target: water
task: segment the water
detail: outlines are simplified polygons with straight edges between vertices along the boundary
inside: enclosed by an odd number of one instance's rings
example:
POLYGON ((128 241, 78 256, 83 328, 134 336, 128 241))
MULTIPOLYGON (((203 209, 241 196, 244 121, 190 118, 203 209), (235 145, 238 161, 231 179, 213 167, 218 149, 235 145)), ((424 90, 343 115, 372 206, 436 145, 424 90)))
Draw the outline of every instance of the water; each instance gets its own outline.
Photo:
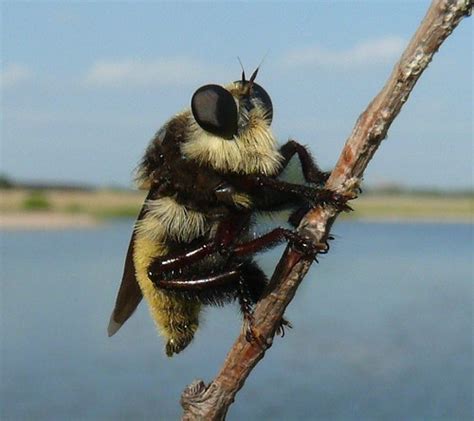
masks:
MULTIPOLYGON (((472 418, 472 274, 473 227, 469 225, 403 224, 375 224, 348 222, 335 225, 334 232, 337 236, 330 253, 309 273, 286 314, 295 327, 282 339, 276 339, 274 345, 253 372, 231 408, 228 420, 375 420, 426 419, 465 420, 472 418)), ((131 222, 126 221, 88 230, 2 233, 1 300, 1 420, 166 420, 179 418, 181 411, 178 401, 183 388, 195 378, 212 379, 241 327, 236 306, 207 310, 203 325, 192 345, 177 357, 168 360, 163 353, 163 346, 143 305, 115 337, 107 338, 106 328, 120 278, 131 222)), ((277 255, 273 253, 262 258, 264 268, 270 269, 277 255)))

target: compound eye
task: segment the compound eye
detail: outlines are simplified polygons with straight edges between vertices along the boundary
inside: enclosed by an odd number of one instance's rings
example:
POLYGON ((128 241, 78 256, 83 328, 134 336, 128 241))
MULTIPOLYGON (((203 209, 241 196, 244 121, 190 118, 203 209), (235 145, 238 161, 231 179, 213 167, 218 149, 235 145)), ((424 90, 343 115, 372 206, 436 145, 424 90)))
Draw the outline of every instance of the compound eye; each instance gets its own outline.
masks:
POLYGON ((238 126, 238 113, 236 103, 231 93, 221 86, 212 84, 203 86, 196 91, 193 96, 191 102, 191 107, 194 118, 201 128, 211 133, 226 139, 232 139, 237 132, 238 126))
POLYGON ((251 95, 252 99, 258 99, 259 102, 261 102, 266 111, 268 118, 269 122, 271 123, 273 116, 273 108, 271 99, 269 95, 265 90, 264 88, 259 85, 255 83, 253 83, 252 88, 252 93, 251 95))

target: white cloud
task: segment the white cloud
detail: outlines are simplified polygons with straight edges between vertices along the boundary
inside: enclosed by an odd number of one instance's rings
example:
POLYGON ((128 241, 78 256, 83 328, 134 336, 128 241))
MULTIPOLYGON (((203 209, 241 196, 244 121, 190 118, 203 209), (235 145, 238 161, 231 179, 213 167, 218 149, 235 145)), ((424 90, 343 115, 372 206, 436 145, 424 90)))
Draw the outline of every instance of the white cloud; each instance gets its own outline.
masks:
POLYGON ((209 76, 210 70, 209 66, 197 60, 186 57, 172 57, 170 58, 162 58, 150 60, 129 59, 101 60, 95 62, 87 72, 84 78, 84 82, 89 86, 100 87, 114 87, 131 86, 136 87, 159 86, 176 86, 191 85, 203 77, 209 76))
POLYGON ((309 47, 293 50, 286 54, 283 61, 286 66, 308 66, 312 67, 325 66, 338 67, 363 66, 386 63, 395 60, 401 53, 406 43, 405 40, 399 37, 391 36, 383 38, 367 41, 355 44, 353 47, 343 50, 336 51, 327 49, 320 45, 316 45, 309 47))
POLYGON ((0 86, 3 88, 8 88, 19 84, 28 80, 32 78, 33 74, 31 70, 27 66, 16 63, 12 63, 5 66, 2 70, 0 76, 0 86))

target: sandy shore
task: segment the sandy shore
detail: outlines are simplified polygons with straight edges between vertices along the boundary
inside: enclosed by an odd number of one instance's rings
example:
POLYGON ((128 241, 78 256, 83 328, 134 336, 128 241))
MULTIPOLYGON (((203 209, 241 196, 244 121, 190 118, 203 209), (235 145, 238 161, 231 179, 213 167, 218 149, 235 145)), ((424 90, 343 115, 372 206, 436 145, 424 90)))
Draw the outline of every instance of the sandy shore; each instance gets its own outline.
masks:
MULTIPOLYGON (((7 213, 0 214, 0 231, 43 230, 53 230, 74 229, 93 228, 99 226, 101 221, 93 216, 85 214, 72 214, 56 212, 23 212, 19 213, 7 213)), ((363 217, 345 218, 343 220, 351 220, 375 223, 438 223, 442 224, 451 223, 462 223, 473 224, 473 218, 451 218, 447 217, 433 218, 414 218, 395 216, 363 217)))
MULTIPOLYGON (((50 190, 41 192, 22 189, 0 189, 0 230, 40 230, 85 228, 98 226, 105 218, 124 217, 135 218, 144 200, 144 192, 99 190, 93 191, 60 191, 50 190), (39 211, 38 205, 42 205, 48 209, 39 211)), ((354 210, 350 215, 340 215, 344 218, 374 222, 387 222, 474 223, 474 198, 470 195, 461 196, 421 195, 382 195, 364 195, 350 203, 354 210)))
POLYGON ((0 214, 0 230, 37 230, 72 229, 77 228, 79 229, 98 226, 99 222, 97 219, 90 215, 84 214, 71 214, 56 212, 19 212, 17 213, 4 213, 0 214))

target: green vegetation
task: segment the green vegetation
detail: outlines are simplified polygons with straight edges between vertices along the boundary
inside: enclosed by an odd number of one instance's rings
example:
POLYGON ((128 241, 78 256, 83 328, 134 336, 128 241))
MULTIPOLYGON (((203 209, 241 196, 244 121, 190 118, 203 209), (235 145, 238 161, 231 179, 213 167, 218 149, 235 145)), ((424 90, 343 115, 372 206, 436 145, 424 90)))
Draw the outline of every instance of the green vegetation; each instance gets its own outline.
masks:
POLYGON ((438 221, 461 221, 468 222, 473 221, 474 199, 473 195, 459 196, 450 195, 442 196, 437 194, 431 195, 400 194, 378 195, 372 194, 367 196, 363 195, 358 199, 351 203, 355 211, 346 217, 376 220, 395 220, 438 221))
POLYGON ((104 209, 97 211, 92 212, 93 215, 101 219, 118 218, 133 218, 137 217, 141 206, 137 204, 136 206, 124 206, 113 208, 104 209))
POLYGON ((81 204, 72 202, 64 207, 64 211, 68 213, 75 214, 85 213, 85 209, 84 208, 81 204))
POLYGON ((46 195, 40 191, 34 191, 29 194, 24 200, 22 205, 22 209, 28 211, 44 211, 51 210, 52 206, 46 195))
MULTIPOLYGON (((16 214, 20 212, 49 211, 61 214, 80 215, 88 215, 96 219, 123 218, 136 218, 145 197, 145 191, 115 190, 104 189, 88 191, 70 190, 18 188, 1 188, 0 195, 0 212, 16 214)), ((340 216, 344 218, 378 220, 450 221, 459 222, 473 222, 474 208, 474 196, 471 191, 464 194, 447 193, 407 192, 399 194, 393 191, 381 193, 373 190, 366 191, 357 199, 351 202, 354 212, 340 216)))

